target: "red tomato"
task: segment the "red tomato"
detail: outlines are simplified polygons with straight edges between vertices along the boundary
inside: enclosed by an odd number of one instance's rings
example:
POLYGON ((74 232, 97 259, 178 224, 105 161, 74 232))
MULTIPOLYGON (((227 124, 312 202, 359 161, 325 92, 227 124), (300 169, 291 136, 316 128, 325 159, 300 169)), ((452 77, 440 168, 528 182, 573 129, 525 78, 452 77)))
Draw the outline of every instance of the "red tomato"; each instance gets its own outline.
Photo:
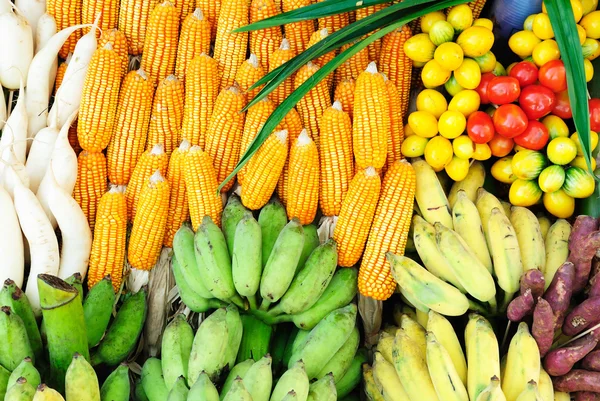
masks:
POLYGON ((589 99, 590 118, 591 130, 595 132, 600 132, 600 99, 596 98, 589 99))
POLYGON ((523 110, 518 106, 514 104, 505 104, 497 108, 494 114, 493 121, 496 132, 505 137, 509 138, 513 138, 523 133, 527 127, 528 123, 527 117, 523 110))
POLYGON ((495 78, 496 76, 491 72, 487 73, 482 74, 481 79, 479 86, 475 89, 478 93, 480 96, 480 100, 481 104, 489 104, 490 102, 488 96, 488 86, 491 80, 495 78))
POLYGON ((567 88, 566 71, 562 60, 553 60, 543 65, 539 70, 539 80, 541 84, 549 88, 554 92, 558 92, 565 91, 567 88))
POLYGON ((493 138, 495 133, 494 126, 492 119, 487 113, 480 111, 476 111, 469 116, 467 123, 467 133, 469 137, 474 143, 479 144, 483 144, 489 142, 493 138))
POLYGON ((523 61, 516 64, 510 71, 509 76, 516 78, 518 81, 522 89, 526 86, 534 84, 538 79, 538 70, 537 66, 533 63, 528 61, 523 61))
POLYGON ((563 119, 568 119, 572 118, 572 110, 571 108, 567 90, 562 92, 556 93, 556 101, 552 113, 557 116, 563 119))
POLYGON ((514 147, 514 143, 513 139, 507 138, 501 135, 497 134, 487 143, 491 150, 493 156, 498 157, 502 157, 507 156, 511 152, 514 147))
POLYGON ((491 80, 488 85, 487 92, 490 102, 499 105, 509 104, 517 100, 521 92, 519 82, 516 78, 504 76, 498 76, 491 80))
POLYGON ((530 85, 523 88, 519 100, 519 104, 527 116, 531 120, 535 120, 549 114, 553 109, 556 102, 556 95, 548 88, 541 85, 530 85))
POLYGON ((545 147, 549 140, 549 134, 548 130, 545 125, 540 122, 536 120, 530 120, 528 125, 525 131, 520 135, 514 138, 514 142, 518 145, 531 150, 539 150, 545 147))

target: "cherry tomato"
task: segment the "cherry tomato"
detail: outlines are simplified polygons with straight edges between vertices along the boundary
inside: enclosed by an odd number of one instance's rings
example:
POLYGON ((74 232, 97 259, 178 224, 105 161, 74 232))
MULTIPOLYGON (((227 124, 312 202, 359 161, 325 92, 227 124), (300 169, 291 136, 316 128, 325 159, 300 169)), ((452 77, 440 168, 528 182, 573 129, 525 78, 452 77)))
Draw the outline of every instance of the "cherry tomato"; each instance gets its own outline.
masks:
POLYGON ((556 102, 556 95, 548 88, 541 85, 530 85, 523 88, 519 100, 519 104, 529 119, 534 120, 543 117, 551 112, 556 102))
POLYGON ((572 118, 572 110, 571 108, 567 90, 562 92, 556 93, 556 101, 552 113, 557 116, 563 119, 568 119, 572 118))
POLYGON ((468 118, 467 125, 467 133, 469 137, 474 143, 479 144, 483 144, 489 142, 493 138, 495 133, 494 126, 492 119, 487 113, 480 111, 476 111, 468 118))
POLYGON ((528 121, 526 114, 520 107, 514 104, 505 104, 497 108, 493 118, 494 127, 497 133, 508 138, 513 138, 523 133, 527 127, 528 121))
POLYGON ((498 134, 496 134, 488 144, 491 150, 493 156, 498 157, 503 157, 508 155, 513 150, 514 146, 514 140, 503 136, 498 134))
POLYGON ((590 120, 591 130, 595 132, 600 132, 600 99, 594 98, 589 100, 590 120))
POLYGON ((520 135, 514 138, 514 142, 518 145, 527 149, 534 150, 539 150, 545 147, 549 140, 549 134, 548 130, 545 125, 540 122, 536 120, 530 120, 528 125, 525 131, 520 135))
POLYGON ((491 72, 483 74, 482 73, 481 80, 479 85, 475 90, 479 93, 480 97, 480 100, 481 104, 489 104, 490 102, 489 98, 488 97, 488 86, 491 80, 493 80, 496 76, 491 72))
POLYGON ((504 76, 499 76, 491 80, 488 85, 487 92, 490 102, 499 105, 509 104, 517 100, 521 92, 519 82, 516 78, 504 76))
POLYGON ((549 88, 554 92, 558 92, 565 91, 567 88, 566 71, 562 60, 554 60, 544 64, 539 70, 539 80, 541 84, 549 88))
POLYGON ((538 79, 538 70, 537 66, 533 63, 528 61, 523 61, 516 64, 510 71, 509 76, 517 79, 522 89, 526 86, 534 84, 538 79))

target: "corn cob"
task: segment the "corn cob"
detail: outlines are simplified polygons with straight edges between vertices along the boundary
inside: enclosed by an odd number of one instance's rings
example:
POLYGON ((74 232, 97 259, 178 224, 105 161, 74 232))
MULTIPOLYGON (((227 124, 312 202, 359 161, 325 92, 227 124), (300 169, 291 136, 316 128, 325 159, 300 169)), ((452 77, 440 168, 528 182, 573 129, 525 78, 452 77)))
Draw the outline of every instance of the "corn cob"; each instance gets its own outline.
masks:
POLYGON ((286 191, 287 202, 286 206, 289 219, 297 217, 302 225, 310 224, 315 218, 318 206, 319 194, 319 155, 317 147, 313 140, 309 136, 306 130, 303 130, 290 149, 289 176, 286 191))
POLYGON ((168 157, 181 141, 181 130, 184 108, 184 84, 173 75, 171 75, 160 82, 156 90, 154 97, 149 127, 147 143, 152 144, 162 144, 168 157))
POLYGON ((140 69, 128 73, 123 82, 119 100, 115 129, 107 150, 108 168, 108 174, 110 182, 119 185, 127 185, 138 160, 145 149, 154 93, 154 86, 144 71, 140 69))
MULTIPOLYGON (((288 146, 291 147, 298 137, 304 128, 303 127, 302 121, 298 113, 294 107, 285 117, 281 124, 282 128, 288 131, 288 146)), ((284 206, 286 203, 286 189, 289 176, 289 149, 288 151, 288 155, 277 186, 277 193, 284 206)))
MULTIPOLYGON (((293 58, 296 54, 291 48, 289 41, 286 38, 282 39, 280 47, 269 57, 269 71, 272 71, 293 58)), ((292 75, 280 84, 271 92, 270 97, 276 104, 280 104, 284 100, 294 91, 294 76, 292 75)))
POLYGON ((282 4, 282 0, 274 0, 274 3, 276 7, 278 13, 282 13, 283 8, 282 4))
MULTIPOLYGON (((245 112, 240 112, 245 105, 246 99, 244 94, 235 85, 222 91, 216 100, 214 110, 210 120, 207 132, 205 150, 207 154, 211 157, 217 176, 218 182, 223 182, 235 168, 240 158, 240 153, 241 143, 244 127, 245 112)), ((221 191, 226 192, 232 187, 235 180, 231 179, 224 187, 221 191)))
POLYGON ((217 28, 218 18, 220 13, 221 5, 222 0, 196 0, 196 7, 201 9, 211 26, 211 41, 214 42, 216 38, 217 32, 217 28))
POLYGON ((337 85, 334 92, 334 101, 339 101, 341 104, 344 112, 348 113, 352 120, 353 117, 354 101, 354 95, 356 84, 355 79, 347 78, 349 79, 344 79, 339 83, 337 85))
POLYGON ((387 171, 383 180, 381 190, 381 195, 376 209, 372 227, 369 234, 359 273, 358 286, 361 294, 378 300, 388 299, 394 292, 396 284, 392 277, 389 264, 386 259, 386 253, 391 252, 397 255, 403 255, 405 248, 413 211, 414 197, 416 186, 416 176, 413 168, 407 161, 401 160, 395 162, 387 171))
POLYGON ((364 168, 372 166, 376 168, 383 168, 387 155, 387 139, 390 134, 390 115, 387 91, 383 76, 377 72, 376 64, 372 62, 366 70, 357 78, 355 93, 355 104, 353 122, 353 146, 356 163, 359 167, 364 168))
POLYGON ((150 15, 157 2, 156 0, 121 0, 120 4, 118 25, 118 29, 124 33, 128 42, 129 54, 136 56, 142 54, 143 50, 147 27, 150 15))
POLYGON ((251 90, 250 89, 257 81, 265 75, 265 72, 263 67, 255 54, 250 54, 249 59, 243 62, 237 72, 235 81, 250 100, 255 97, 264 85, 263 85, 251 90))
POLYGON ((108 43, 103 47, 95 51, 91 59, 84 82, 81 103, 79 111, 77 132, 79 141, 83 149, 93 152, 99 152, 107 147, 113 131, 116 118, 116 112, 122 75, 121 58, 112 48, 112 44, 108 43))
POLYGON ((182 138, 187 139, 191 145, 198 145, 204 148, 206 134, 216 99, 219 93, 220 83, 220 76, 218 69, 217 62, 206 54, 202 54, 191 61, 186 72, 185 93, 185 99, 183 111, 183 119, 181 131, 182 138))
MULTIPOLYGON (((307 48, 311 36, 315 29, 315 24, 313 20, 307 20, 284 25, 285 36, 288 40, 295 54, 299 54, 307 48)), ((288 12, 311 4, 313 0, 282 0, 282 6, 283 12, 288 12)))
MULTIPOLYGON (((57 30, 58 32, 68 27, 80 24, 82 23, 82 0, 47 0, 47 13, 55 18, 57 30)), ((72 34, 71 34, 59 52, 59 57, 65 60, 68 54, 73 52, 77 42, 82 35, 81 30, 77 30, 72 34)))
POLYGON ((103 153, 90 153, 85 151, 79 154, 78 161, 78 171, 77 178, 73 193, 73 197, 77 202, 86 216, 88 220, 90 228, 93 232, 95 224, 97 208, 100 200, 107 190, 107 164, 106 159, 103 153))
POLYGON ((69 53, 66 60, 60 63, 60 64, 57 69, 57 72, 55 80, 54 90, 53 95, 56 95, 56 92, 62 83, 66 70, 70 61, 72 57, 72 53, 69 53))
POLYGON ((119 291, 121 284, 127 237, 127 209, 124 191, 124 187, 113 187, 103 195, 99 201, 96 215, 94 235, 87 278, 88 282, 88 288, 92 288, 95 284, 110 274, 115 292, 119 291))
POLYGON ((145 184, 140 195, 138 211, 134 219, 128 250, 128 261, 133 268, 144 270, 151 270, 157 262, 162 246, 166 226, 170 194, 169 182, 163 176, 159 170, 156 170, 145 184))
MULTIPOLYGON (((369 16, 375 13, 384 9, 387 5, 385 3, 381 4, 378 4, 362 8, 356 10, 356 20, 360 20, 369 16)), ((381 39, 377 39, 377 40, 370 44, 368 46, 369 61, 378 61, 381 50, 381 39)), ((370 33, 368 36, 373 33, 370 33)))
POLYGON ((150 16, 144 42, 143 55, 141 62, 141 66, 148 74, 151 79, 154 83, 159 82, 168 76, 174 73, 179 35, 179 13, 176 7, 171 2, 167 0, 155 7, 150 16))
MULTIPOLYGON (((99 13, 100 15, 98 23, 98 28, 102 32, 117 28, 118 22, 119 6, 120 0, 82 0, 82 19, 81 23, 86 24, 93 24, 99 13)), ((83 35, 89 32, 90 28, 83 28, 83 35)))
POLYGON ((381 182, 380 177, 372 166, 368 168, 359 170, 352 180, 349 186, 348 192, 345 197, 334 230, 333 237, 337 244, 338 258, 338 265, 344 267, 350 267, 357 263, 361 256, 365 247, 379 198, 381 187, 381 182))
POLYGON ((139 159, 132 173, 131 178, 127 186, 126 193, 127 209, 129 221, 133 221, 136 213, 138 201, 143 188, 147 185, 147 181, 157 169, 160 171, 162 176, 166 175, 168 163, 169 159, 164 152, 162 145, 156 144, 151 149, 144 152, 139 159))
MULTIPOLYGON (((488 0, 475 0, 467 3, 471 9, 473 13, 473 18, 475 19, 479 18, 480 15, 487 1, 488 0)), ((454 7, 447 7, 449 8, 445 11, 448 13, 454 7)))
POLYGON ((404 139, 404 129, 401 105, 401 95, 393 82, 384 75, 388 97, 390 116, 390 130, 387 143, 387 151, 386 168, 389 168, 394 162, 403 158, 401 151, 402 143, 404 139))
POLYGON ((342 202, 348 191, 348 187, 353 175, 352 132, 352 126, 350 118, 347 113, 343 112, 340 102, 334 102, 334 104, 324 112, 320 122, 320 144, 319 149, 320 171, 320 207, 325 216, 336 216, 340 213, 342 202))
POLYGON ((248 0, 223 0, 217 24, 217 32, 214 49, 214 57, 218 64, 221 75, 221 90, 234 84, 237 71, 245 60, 248 43, 248 33, 231 33, 235 29, 247 25, 249 21, 249 5, 248 0))
POLYGON ((211 28, 210 23, 205 17, 201 9, 197 8, 193 13, 187 15, 182 24, 177 53, 175 74, 178 78, 183 80, 189 63, 197 56, 204 53, 209 55, 211 42, 211 28))
POLYGON ((194 12, 196 8, 196 0, 174 0, 174 4, 178 11, 180 16, 180 24, 182 25, 184 21, 188 16, 194 12))
MULTIPOLYGON (((281 27, 278 26, 250 32, 249 40, 251 53, 256 55, 260 64, 265 67, 270 66, 270 57, 278 48, 283 38, 281 27)), ((250 23, 252 23, 277 15, 279 12, 273 0, 252 0, 250 7, 250 23)))
MULTIPOLYGON (((338 67, 335 72, 335 81, 337 86, 345 79, 351 79, 356 80, 360 74, 362 72, 366 69, 369 63, 369 59, 368 48, 363 48, 357 53, 338 67)), ((352 43, 344 45, 341 49, 340 52, 344 51, 353 45, 352 43)))
POLYGON ((184 176, 186 191, 188 199, 189 211, 193 229, 196 230, 202 222, 203 217, 207 215, 211 217, 214 223, 220 226, 221 222, 221 216, 223 209, 223 204, 221 198, 217 193, 219 184, 211 157, 198 146, 192 146, 185 158, 184 166, 184 176))
MULTIPOLYGON (((327 28, 323 28, 316 31, 311 35, 307 48, 309 48, 328 36, 329 34, 327 28)), ((320 67, 322 67, 330 61, 336 56, 335 51, 332 51, 319 57, 312 62, 316 64, 320 67)))
POLYGON ((77 129, 78 124, 76 118, 75 120, 71 125, 69 128, 68 137, 69 142, 75 153, 78 155, 82 152, 83 149, 81 147, 78 140, 77 129))
MULTIPOLYGON (((297 106, 298 112, 302 119, 304 126, 318 147, 319 127, 318 122, 326 108, 331 104, 327 80, 322 80, 312 88, 309 92, 298 101, 297 106)), ((298 71, 295 78, 294 85, 296 89, 307 80, 314 75, 319 68, 316 64, 311 62, 301 67, 298 71)))
POLYGON ((116 29, 104 30, 101 36, 98 43, 98 47, 102 48, 106 43, 110 43, 112 46, 114 51, 118 53, 121 58, 122 72, 125 77, 129 69, 128 46, 127 38, 123 32, 116 29))
POLYGON ((257 210, 263 207, 270 199, 276 187, 286 160, 288 152, 287 131, 283 130, 271 134, 252 157, 247 164, 247 169, 244 182, 241 191, 241 198, 243 205, 252 210, 257 210))
POLYGON ((410 28, 406 25, 386 35, 383 40, 381 58, 380 56, 379 66, 381 70, 396 87, 401 97, 401 115, 403 119, 407 113, 410 96, 412 65, 412 61, 404 54, 404 43, 412 36, 410 28))
MULTIPOLYGON (((330 34, 337 31, 341 29, 349 24, 350 14, 348 13, 343 13, 337 14, 331 16, 320 18, 318 20, 318 29, 327 29, 330 34)), ((318 2, 322 2, 326 0, 318 0, 318 2)))
POLYGON ((189 217, 189 208, 184 176, 185 160, 189 152, 190 146, 189 142, 183 140, 178 148, 173 151, 170 158, 167 174, 167 179, 170 185, 171 193, 169 204, 165 236, 163 245, 169 247, 173 247, 173 239, 177 231, 181 226, 189 217))

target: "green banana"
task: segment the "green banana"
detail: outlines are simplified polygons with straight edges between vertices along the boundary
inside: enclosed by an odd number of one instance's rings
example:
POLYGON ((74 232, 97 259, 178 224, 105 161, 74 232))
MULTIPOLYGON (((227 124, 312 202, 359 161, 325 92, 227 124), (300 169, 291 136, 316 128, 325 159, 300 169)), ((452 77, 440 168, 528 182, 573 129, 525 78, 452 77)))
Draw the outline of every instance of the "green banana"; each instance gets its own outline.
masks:
POLYGON ((243 378, 246 388, 251 396, 252 401, 269 401, 273 382, 271 364, 271 357, 268 355, 262 358, 251 366, 243 378))
MULTIPOLYGON (((296 335, 292 344, 291 351, 290 360, 292 355, 296 353, 299 349, 304 347, 309 336, 311 331, 309 330, 299 330, 296 335)), ((288 361, 288 366, 289 364, 289 359, 288 361)))
POLYGON ((261 229, 262 239, 262 264, 265 267, 270 256, 276 241, 280 233, 287 223, 288 223, 286 210, 282 203, 277 198, 273 198, 261 209, 258 220, 261 229))
POLYGON ((223 401, 253 401, 251 395, 247 390, 241 378, 237 377, 234 381, 229 391, 225 397, 223 401))
POLYGON ((91 365, 87 362, 85 358, 77 353, 75 353, 72 362, 67 370, 65 379, 66 397, 69 401, 101 401, 100 390, 97 377, 95 372, 91 365))
POLYGON ((500 378, 500 367, 499 346, 494 332, 489 322, 483 317, 475 313, 471 313, 465 330, 465 340, 468 370, 467 387, 470 400, 476 400, 479 395, 490 383, 490 378, 495 376, 500 378))
POLYGON ((440 400, 449 401, 469 401, 468 393, 457 371, 449 354, 441 343, 437 341, 435 334, 431 332, 427 332, 426 337, 427 341, 426 360, 429 373, 431 379, 437 395, 440 400))
POLYGON ((283 399, 282 401, 296 401, 298 400, 297 393, 293 390, 291 390, 283 399))
POLYGON ((135 401, 149 401, 149 400, 143 388, 142 382, 140 377, 136 382, 134 393, 134 397, 135 401))
MULTIPOLYGON (((274 337, 270 345, 270 353, 272 360, 273 371, 277 372, 279 368, 282 363, 283 357, 288 339, 292 328, 288 328, 287 325, 279 325, 275 331, 274 337)), ((297 327, 291 326, 295 329, 297 327)))
POLYGON ((78 298, 81 303, 83 303, 83 279, 80 273, 74 273, 74 274, 66 278, 64 281, 68 284, 76 288, 78 292, 78 298))
POLYGON ((211 309, 216 309, 228 305, 224 302, 212 297, 208 299, 203 297, 194 291, 186 280, 181 270, 181 266, 178 259, 173 254, 172 261, 172 269, 178 289, 179 295, 184 304, 194 312, 199 313, 204 313, 211 309))
POLYGON ((144 286, 140 291, 127 298, 120 308, 114 320, 109 327, 107 332, 97 349, 92 359, 93 364, 97 364, 101 362, 113 367, 124 361, 131 352, 135 349, 140 335, 143 329, 147 313, 147 290, 144 286))
MULTIPOLYGON (((232 253, 232 272, 234 285, 238 293, 243 296, 256 303, 254 297, 259 288, 262 271, 262 258, 261 254, 262 250, 260 226, 251 214, 243 217, 239 223, 235 232, 235 242, 232 253)), ((256 308, 256 304, 252 307, 256 308)))
MULTIPOLYGON (((244 378, 248 371, 255 363, 253 359, 249 359, 235 365, 230 371, 223 385, 221 390, 220 399, 223 400, 232 385, 234 380, 238 377, 244 378)), ((206 373, 202 373, 202 374, 206 376, 206 373)))
POLYGON ((309 391, 309 379, 306 373, 303 361, 298 361, 291 366, 281 377, 275 386, 271 395, 270 401, 282 401, 290 391, 294 391, 298 397, 297 400, 306 401, 309 391))
POLYGON ((367 357, 366 350, 362 349, 359 349, 352 362, 348 370, 340 380, 336 382, 336 387, 338 399, 346 396, 352 392, 359 384, 362 376, 362 365, 367 362, 367 357))
POLYGON ((235 364, 242 339, 243 330, 243 326, 238 309, 235 305, 231 304, 226 308, 226 319, 228 338, 224 356, 227 370, 231 369, 235 364))
POLYGON ((184 376, 180 376, 176 381, 172 387, 168 395, 167 401, 186 401, 188 396, 189 390, 186 384, 186 380, 184 376))
POLYGON ((373 379, 382 396, 385 401, 404 401, 409 400, 409 398, 405 391, 392 363, 385 359, 380 352, 375 352, 373 366, 373 379))
POLYGON ((107 276, 94 285, 89 291, 83 302, 83 306, 84 316, 89 347, 92 348, 98 344, 104 335, 109 324, 115 301, 115 294, 110 276, 107 276))
POLYGON ((226 321, 227 315, 226 309, 222 308, 214 312, 202 322, 195 335, 188 365, 188 382, 191 387, 193 385, 201 372, 206 372, 212 380, 216 380, 227 363, 225 354, 229 341, 228 326, 226 321))
POLYGON ((323 378, 332 373, 334 379, 334 383, 340 380, 344 375, 350 366, 356 353, 357 352, 360 340, 360 334, 358 328, 355 326, 350 335, 346 341, 336 353, 326 364, 317 375, 317 379, 323 378))
POLYGON ((104 382, 101 388, 100 393, 102 401, 129 401, 130 392, 129 369, 127 365, 122 364, 114 370, 107 378, 104 382))
POLYGON ((221 225, 227 244, 229 253, 233 255, 234 245, 236 241, 235 236, 236 228, 242 219, 248 216, 252 216, 252 212, 245 208, 237 195, 233 194, 228 197, 227 203, 222 213, 221 220, 221 225))
POLYGON ((141 380, 144 394, 146 395, 149 401, 167 401, 169 391, 166 387, 162 372, 161 361, 156 358, 152 357, 147 359, 142 368, 141 380))
POLYGON ((252 315, 245 314, 240 316, 242 321, 243 329, 242 338, 237 355, 237 361, 239 362, 244 361, 249 359, 258 360, 269 352, 269 347, 273 331, 273 326, 268 325, 263 322, 252 315))
POLYGON ((304 244, 304 237, 303 228, 298 219, 296 218, 290 221, 281 231, 274 245, 270 256, 265 266, 261 280, 260 287, 260 293, 264 303, 261 306, 261 310, 265 310, 271 303, 276 302, 283 296, 289 287, 295 275, 304 244))
POLYGON ((10 375, 8 381, 7 388, 9 388, 16 383, 18 379, 22 377, 26 379, 29 384, 35 389, 41 382, 41 377, 39 371, 35 367, 31 359, 32 358, 27 357, 18 365, 10 375))
POLYGON ((305 240, 302 252, 300 259, 298 263, 298 270, 299 272, 304 268, 307 261, 312 252, 320 245, 320 240, 318 235, 318 231, 317 227, 313 224, 303 226, 304 232, 304 236, 305 240))
POLYGON ((11 373, 11 372, 6 369, 1 365, 0 366, 0 399, 3 399, 8 388, 8 384, 11 373))
POLYGON ((177 314, 164 330, 162 338, 161 351, 161 359, 163 375, 167 389, 171 390, 180 376, 187 377, 188 362, 191 351, 194 338, 194 332, 183 314, 177 314))
POLYGON ((309 388, 308 401, 337 401, 337 393, 334 381, 333 374, 328 374, 323 377, 317 381, 311 384, 309 388))
POLYGON ((173 245, 174 257, 176 257, 179 263, 180 274, 183 279, 179 280, 176 278, 176 282, 179 287, 184 281, 187 288, 188 287, 195 293, 199 294, 202 298, 209 299, 214 297, 209 291, 200 276, 199 266, 197 262, 195 251, 194 240, 195 233, 187 223, 184 223, 176 233, 173 240, 173 245))
POLYGON ((0 364, 12 372, 19 365, 24 358, 29 357, 33 359, 34 356, 33 351, 28 339, 26 329, 22 319, 7 306, 0 307, 0 337, 3 341, 0 341, 0 364))
POLYGON ((293 325, 287 338, 286 344, 284 350, 282 354, 282 362, 284 366, 284 369, 287 369, 288 364, 291 357, 293 353, 294 345, 296 338, 300 333, 305 331, 299 329, 293 325))
POLYGON ((187 399, 189 401, 219 401, 219 395, 217 389, 208 376, 204 371, 199 376, 194 384, 190 389, 187 399))
POLYGON ((19 377, 13 386, 9 388, 3 400, 8 401, 32 401, 36 391, 34 386, 27 382, 27 379, 23 377, 19 377))

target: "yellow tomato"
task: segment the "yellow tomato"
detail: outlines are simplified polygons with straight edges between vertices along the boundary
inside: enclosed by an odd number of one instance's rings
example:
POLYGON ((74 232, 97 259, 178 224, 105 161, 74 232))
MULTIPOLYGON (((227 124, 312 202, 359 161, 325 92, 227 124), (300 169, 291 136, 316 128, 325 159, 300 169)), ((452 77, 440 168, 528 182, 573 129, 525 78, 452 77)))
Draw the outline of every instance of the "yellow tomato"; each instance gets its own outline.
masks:
POLYGON ((492 71, 492 73, 496 76, 504 76, 508 75, 506 70, 504 67, 501 63, 496 61, 494 68, 492 71))
POLYGON ((435 136, 429 140, 425 148, 424 157, 428 164, 437 172, 441 171, 452 159, 453 153, 452 144, 448 139, 441 136, 435 136))
POLYGON ((545 193, 543 196, 543 203, 547 211, 553 215, 558 218, 568 218, 572 216, 575 210, 575 200, 571 197, 566 194, 564 190, 560 189, 559 190, 551 193, 545 193))
MULTIPOLYGON (((571 166, 578 167, 583 169, 586 170, 588 169, 586 161, 584 156, 577 156, 570 164, 571 166)), ((592 169, 594 172, 597 166, 596 160, 593 156, 590 161, 592 169)))
POLYGON ((543 170, 538 177, 538 183, 543 192, 554 192, 558 190, 562 187, 565 180, 565 171, 563 167, 558 165, 550 165, 543 170))
POLYGON ((533 61, 539 68, 545 64, 550 61, 557 60, 560 58, 560 53, 558 45, 556 41, 552 39, 547 39, 535 46, 532 55, 533 61))
POLYGON ((584 59, 584 67, 586 79, 586 82, 590 82, 593 78, 594 74, 594 69, 593 65, 589 59, 584 59))
POLYGON ((524 30, 531 31, 533 30, 533 22, 537 14, 532 14, 527 17, 524 22, 523 27, 524 30))
POLYGON ((460 92, 464 90, 464 88, 459 85, 454 75, 451 75, 451 76, 444 86, 446 90, 450 96, 455 96, 460 92))
POLYGON ((527 149, 518 145, 515 145, 513 149, 515 152, 516 153, 517 153, 524 150, 530 150, 528 149, 527 149))
POLYGON ((584 16, 580 23, 580 25, 585 29, 587 38, 600 39, 600 11, 594 11, 584 16))
MULTIPOLYGON (((572 0, 570 1, 576 23, 577 22, 579 22, 583 15, 583 6, 581 1, 579 0, 572 0)), ((544 2, 542 2, 542 12, 547 14, 547 10, 544 2)))
POLYGON ((433 89, 425 89, 418 94, 416 102, 416 107, 418 111, 426 111, 432 114, 438 119, 447 109, 448 105, 446 100, 444 96, 440 92, 433 89))
POLYGON ((429 32, 429 36, 431 41, 437 46, 447 42, 452 42, 455 32, 453 26, 449 22, 445 21, 437 21, 431 28, 429 32))
POLYGON ((506 69, 506 73, 509 74, 510 74, 510 72, 515 65, 519 63, 518 62, 514 62, 510 64, 506 69))
POLYGON ((493 29, 493 23, 490 19, 484 18, 479 18, 474 21, 472 26, 481 26, 486 28, 490 30, 491 32, 493 29))
POLYGON ((413 67, 416 68, 423 68, 425 66, 426 62, 422 62, 416 61, 413 60, 413 67))
POLYGON ((477 57, 473 59, 478 65, 480 69, 481 73, 493 72, 497 66, 497 61, 495 55, 490 51, 480 57, 477 57))
POLYGON ((498 159, 492 166, 491 169, 491 173, 494 178, 498 181, 502 183, 508 184, 512 184, 517 178, 513 173, 511 164, 512 160, 512 156, 509 156, 498 159))
POLYGON ((427 138, 431 138, 437 135, 438 131, 438 126, 436 117, 432 114, 426 111, 417 111, 409 114, 408 121, 409 125, 416 135, 422 137, 427 138))
POLYGON ((593 11, 595 11, 598 5, 598 0, 581 0, 582 5, 583 9, 583 14, 586 15, 593 11))
POLYGON ((516 206, 529 207, 534 205, 539 202, 544 192, 539 187, 536 180, 528 180, 516 179, 511 185, 509 192, 509 200, 512 205, 516 206))
POLYGON ((429 33, 431 27, 438 21, 446 21, 446 15, 441 11, 435 11, 437 12, 432 12, 422 16, 420 21, 421 31, 425 33, 429 33))
POLYGON ((532 25, 532 30, 535 35, 542 40, 550 39, 554 38, 554 34, 548 14, 540 13, 535 15, 532 25))
POLYGON ((427 33, 422 33, 413 36, 407 40, 404 44, 404 51, 407 57, 414 61, 421 62, 427 62, 433 59, 433 57, 436 47, 431 41, 427 33))
POLYGON ((460 86, 466 89, 476 89, 479 85, 481 81, 481 70, 479 66, 476 61, 472 59, 466 58, 460 66, 454 71, 454 75, 457 81, 460 86))
POLYGON ((457 182, 461 181, 465 179, 469 171, 470 163, 468 159, 463 159, 456 156, 453 156, 452 160, 445 166, 445 170, 448 175, 453 181, 457 182))
POLYGON ((449 139, 453 139, 458 137, 465 131, 467 122, 465 116, 461 113, 457 111, 445 111, 440 117, 438 121, 438 130, 440 134, 444 137, 449 139))
POLYGON ((480 26, 476 26, 467 29, 460 34, 456 40, 456 43, 460 45, 464 52, 465 56, 470 57, 479 57, 490 51, 494 43, 494 34, 488 29, 480 26))
POLYGON ((579 40, 582 46, 586 39, 586 34, 585 30, 582 26, 577 24, 577 26, 576 24, 579 40))
POLYGON ((447 21, 451 23, 457 33, 459 33, 467 29, 472 26, 473 22, 473 14, 471 8, 466 4, 462 4, 452 8, 448 13, 447 17, 447 21))
MULTIPOLYGON (((571 140, 576 144, 577 148, 577 156, 584 156, 583 150, 579 136, 577 132, 574 132, 570 137, 571 140)), ((596 149, 597 146, 599 141, 599 134, 593 131, 590 131, 590 135, 591 149, 592 151, 596 149)))
POLYGON ((524 59, 532 55, 534 48, 542 41, 531 31, 524 30, 517 32, 510 37, 508 43, 511 50, 520 57, 524 59))
POLYGON ((567 125, 564 120, 557 116, 553 115, 547 115, 541 122, 545 125, 549 132, 550 139, 553 139, 557 137, 569 137, 569 129, 567 125))
POLYGON ((462 49, 460 46, 453 42, 447 42, 439 45, 436 50, 434 54, 434 60, 437 61, 440 66, 446 70, 453 71, 460 67, 463 62, 464 56, 462 49))
POLYGON ((491 150, 491 149, 487 143, 483 143, 485 144, 476 144, 475 147, 475 151, 473 155, 473 159, 480 161, 484 161, 490 159, 492 155, 491 150))
POLYGON ((421 77, 423 84, 426 88, 435 88, 445 84, 450 77, 451 71, 447 70, 441 66, 438 62, 434 60, 430 60, 423 68, 421 72, 421 77))
POLYGON ((454 139, 452 144, 453 146, 453 151, 456 156, 465 159, 470 159, 475 152, 475 145, 473 141, 466 135, 461 135, 454 139))
POLYGON ((403 142, 402 141, 401 151, 404 156, 410 158, 423 156, 425 149, 429 139, 416 135, 412 135, 405 138, 403 142))
POLYGON ((586 38, 582 46, 582 50, 584 58, 591 60, 595 60, 600 54, 600 43, 595 39, 590 38, 586 38))
POLYGON ((412 129, 409 124, 405 124, 404 127, 404 137, 406 138, 410 136, 415 135, 414 131, 412 129))
POLYGON ((553 164, 564 165, 569 164, 577 155, 577 145, 572 139, 568 138, 561 137, 557 137, 549 142, 547 148, 547 154, 548 158, 553 164))
POLYGON ((465 89, 454 96, 449 103, 448 110, 455 111, 459 111, 468 118, 471 114, 478 110, 480 106, 480 96, 476 91, 472 90, 465 89))

